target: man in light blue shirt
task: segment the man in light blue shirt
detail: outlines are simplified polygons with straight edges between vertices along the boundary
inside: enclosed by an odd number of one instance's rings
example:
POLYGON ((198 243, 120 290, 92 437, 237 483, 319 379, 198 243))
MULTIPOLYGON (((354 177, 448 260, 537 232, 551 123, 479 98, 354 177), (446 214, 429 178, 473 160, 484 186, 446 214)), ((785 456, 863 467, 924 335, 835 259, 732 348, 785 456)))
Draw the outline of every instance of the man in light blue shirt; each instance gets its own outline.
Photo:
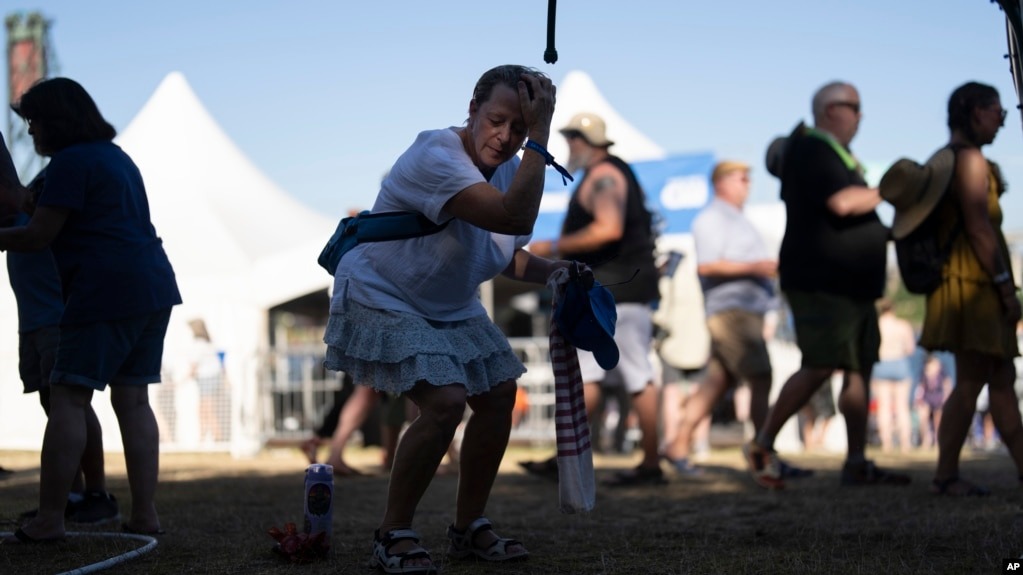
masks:
MULTIPOLYGON (((773 283, 777 272, 777 260, 771 256, 760 234, 742 211, 749 194, 749 165, 734 161, 722 161, 715 166, 712 177, 715 193, 714 198, 695 218, 692 230, 696 249, 697 269, 703 292, 708 329, 711 339, 711 355, 704 380, 693 395, 687 399, 676 439, 665 451, 665 457, 678 472, 688 474, 700 472, 688 460, 692 435, 697 424, 710 414, 715 404, 728 389, 745 380, 751 386, 750 418, 758 431, 766 416, 772 377, 772 370, 764 335, 764 315, 778 304, 773 283)), ((804 471, 787 466, 789 476, 805 475, 804 471)))

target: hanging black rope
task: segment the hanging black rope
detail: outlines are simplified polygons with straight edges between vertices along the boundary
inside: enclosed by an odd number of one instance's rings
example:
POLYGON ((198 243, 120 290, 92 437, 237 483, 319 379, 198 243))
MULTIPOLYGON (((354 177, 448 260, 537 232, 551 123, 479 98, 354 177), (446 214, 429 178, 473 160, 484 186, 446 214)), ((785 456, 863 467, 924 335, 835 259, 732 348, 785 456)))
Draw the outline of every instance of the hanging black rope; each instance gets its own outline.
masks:
POLYGON ((555 47, 555 32, 556 0, 548 0, 548 7, 547 40, 547 45, 544 54, 544 60, 546 63, 553 64, 557 62, 558 56, 555 47))

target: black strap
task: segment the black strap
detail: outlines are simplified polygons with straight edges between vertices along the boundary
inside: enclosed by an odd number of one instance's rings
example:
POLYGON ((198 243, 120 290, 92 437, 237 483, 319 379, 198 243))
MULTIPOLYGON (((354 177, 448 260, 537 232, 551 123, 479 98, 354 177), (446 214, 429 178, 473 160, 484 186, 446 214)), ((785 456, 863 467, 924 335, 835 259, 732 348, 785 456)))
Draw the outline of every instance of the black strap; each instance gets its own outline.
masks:
MULTIPOLYGON (((954 222, 949 234, 941 248, 940 253, 943 258, 947 260, 951 252, 953 244, 962 230, 963 226, 962 208, 958 198, 952 198, 953 208, 954 222)), ((947 146, 954 154, 952 175, 949 184, 949 189, 946 190, 946 194, 950 193, 955 181, 958 152, 966 146, 959 144, 948 144, 947 146)))

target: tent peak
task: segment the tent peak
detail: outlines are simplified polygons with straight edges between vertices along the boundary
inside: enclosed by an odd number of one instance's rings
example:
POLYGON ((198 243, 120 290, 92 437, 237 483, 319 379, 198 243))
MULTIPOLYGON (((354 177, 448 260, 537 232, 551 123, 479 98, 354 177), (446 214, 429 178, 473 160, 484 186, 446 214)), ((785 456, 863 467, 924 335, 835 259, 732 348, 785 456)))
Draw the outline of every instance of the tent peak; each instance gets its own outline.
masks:
MULTIPOLYGON (((577 113, 584 112, 594 113, 603 118, 607 127, 607 137, 616 143, 610 150, 616 155, 629 162, 665 158, 666 151, 634 127, 604 98, 596 84, 586 72, 579 70, 572 70, 567 73, 557 90, 558 100, 552 121, 552 127, 555 131, 568 124, 571 117, 577 113)), ((559 161, 568 159, 568 149, 567 144, 562 137, 552 137, 548 149, 559 161)))

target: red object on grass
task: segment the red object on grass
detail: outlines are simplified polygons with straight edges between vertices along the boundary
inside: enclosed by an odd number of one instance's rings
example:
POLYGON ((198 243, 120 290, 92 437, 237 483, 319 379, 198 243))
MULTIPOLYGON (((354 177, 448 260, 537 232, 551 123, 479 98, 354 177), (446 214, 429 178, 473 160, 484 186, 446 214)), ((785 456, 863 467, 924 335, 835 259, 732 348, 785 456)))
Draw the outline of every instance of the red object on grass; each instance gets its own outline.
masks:
POLYGON ((328 553, 330 547, 324 531, 311 536, 307 533, 298 531, 295 523, 287 522, 282 530, 275 526, 268 530, 268 534, 278 542, 274 547, 273 551, 288 558, 294 563, 305 563, 324 556, 328 553))

